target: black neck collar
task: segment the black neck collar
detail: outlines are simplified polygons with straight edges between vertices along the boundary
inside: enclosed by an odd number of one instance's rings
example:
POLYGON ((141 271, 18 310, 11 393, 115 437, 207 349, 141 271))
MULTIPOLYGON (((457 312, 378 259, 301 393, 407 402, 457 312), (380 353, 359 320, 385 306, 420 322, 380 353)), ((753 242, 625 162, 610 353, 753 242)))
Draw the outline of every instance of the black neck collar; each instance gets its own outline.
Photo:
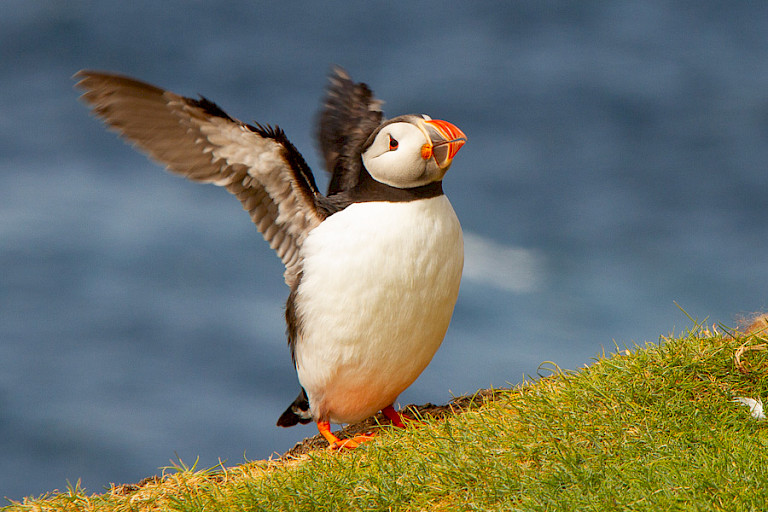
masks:
POLYGON ((425 199, 439 196, 444 194, 442 187, 442 181, 433 182, 417 187, 403 189, 391 186, 374 180, 364 168, 357 185, 349 191, 352 202, 368 202, 375 201, 398 202, 406 202, 421 199, 425 199))

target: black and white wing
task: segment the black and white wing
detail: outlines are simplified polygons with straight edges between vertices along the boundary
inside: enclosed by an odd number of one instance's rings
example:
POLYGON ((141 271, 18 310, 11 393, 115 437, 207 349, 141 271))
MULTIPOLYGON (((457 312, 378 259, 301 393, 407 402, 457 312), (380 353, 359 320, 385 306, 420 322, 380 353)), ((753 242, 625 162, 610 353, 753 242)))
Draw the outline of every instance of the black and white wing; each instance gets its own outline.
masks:
POLYGON ((93 71, 80 71, 74 76, 79 79, 77 86, 85 91, 82 98, 109 127, 172 171, 195 181, 223 186, 238 198, 266 240, 285 264, 285 281, 291 288, 295 285, 301 270, 300 247, 308 232, 319 224, 328 214, 321 206, 323 197, 318 190, 311 172, 301 155, 278 128, 248 125, 230 117, 216 105, 202 97, 198 100, 187 98, 125 76, 93 71))
POLYGON ((344 70, 337 67, 332 70, 323 109, 319 118, 319 133, 318 137, 327 172, 331 174, 328 195, 350 189, 357 183, 362 164, 360 158, 362 147, 368 138, 382 122, 383 116, 381 108, 382 102, 374 97, 373 93, 366 84, 353 82, 344 70))

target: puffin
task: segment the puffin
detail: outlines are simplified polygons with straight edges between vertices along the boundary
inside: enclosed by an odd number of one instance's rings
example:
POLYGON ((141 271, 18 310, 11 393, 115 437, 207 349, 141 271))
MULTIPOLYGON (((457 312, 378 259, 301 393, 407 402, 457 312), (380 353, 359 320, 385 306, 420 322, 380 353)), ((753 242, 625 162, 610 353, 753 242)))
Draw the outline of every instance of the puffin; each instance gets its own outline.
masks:
POLYGON ((285 308, 287 342, 300 386, 299 395, 276 421, 279 427, 314 422, 331 449, 354 448, 372 437, 368 433, 341 440, 331 430, 331 425, 356 423, 381 412, 397 427, 403 427, 405 416, 393 408, 397 397, 421 375, 442 343, 457 301, 463 266, 463 238, 460 223, 441 185, 444 177, 467 137, 456 125, 421 114, 411 114, 385 119, 380 102, 365 83, 355 83, 344 69, 335 66, 330 73, 324 102, 319 114, 317 139, 329 180, 327 194, 321 192, 305 159, 277 125, 243 123, 203 96, 189 98, 118 73, 84 70, 74 74, 82 99, 109 128, 170 171, 191 180, 223 187, 239 200, 266 241, 285 265, 284 280, 290 290, 285 308))

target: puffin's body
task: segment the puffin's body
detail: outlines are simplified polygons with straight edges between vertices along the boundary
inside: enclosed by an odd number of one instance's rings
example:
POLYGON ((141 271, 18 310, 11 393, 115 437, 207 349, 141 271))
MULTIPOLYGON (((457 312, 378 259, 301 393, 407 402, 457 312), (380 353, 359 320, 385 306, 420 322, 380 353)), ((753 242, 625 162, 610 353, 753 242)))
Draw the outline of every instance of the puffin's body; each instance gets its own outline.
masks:
POLYGON ((285 279, 291 290, 286 308, 288 342, 302 389, 300 395, 278 420, 280 427, 314 420, 332 447, 356 446, 356 441, 341 441, 330 432, 329 423, 357 423, 381 410, 397 424, 403 424, 391 404, 426 368, 446 334, 458 293, 463 263, 463 240, 459 222, 441 187, 442 178, 466 138, 460 130, 449 123, 411 114, 384 121, 379 103, 365 84, 354 84, 341 69, 334 70, 320 122, 320 144, 331 178, 328 195, 321 195, 303 158, 279 129, 241 123, 207 100, 186 98, 124 76, 90 71, 78 72, 84 100, 112 128, 173 171, 191 179, 223 186, 238 197, 268 242, 286 264, 285 279))
POLYGON ((413 382, 429 363, 442 341, 448 327, 458 293, 463 261, 461 228, 445 195, 399 203, 375 202, 357 203, 330 217, 308 235, 303 247, 304 272, 296 298, 297 313, 304 319, 303 332, 296 345, 295 355, 299 381, 306 390, 313 418, 326 418, 335 423, 353 423, 369 417, 390 404, 413 382))

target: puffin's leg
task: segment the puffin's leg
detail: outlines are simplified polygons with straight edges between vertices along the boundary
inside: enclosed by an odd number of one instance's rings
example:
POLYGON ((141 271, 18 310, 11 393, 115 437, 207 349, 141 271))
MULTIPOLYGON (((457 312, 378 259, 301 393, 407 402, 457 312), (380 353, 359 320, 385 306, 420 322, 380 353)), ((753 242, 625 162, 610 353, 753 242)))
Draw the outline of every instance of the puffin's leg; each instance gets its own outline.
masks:
POLYGON ((330 427, 330 423, 327 421, 318 421, 317 426, 320 433, 329 443, 329 450, 336 450, 346 448, 352 449, 358 447, 361 443, 369 441, 373 439, 374 435, 363 434, 355 436, 349 439, 340 439, 331 432, 330 427))
POLYGON ((381 412, 391 421, 394 426, 401 428, 405 428, 404 419, 411 419, 404 415, 403 415, 394 409, 393 405, 389 405, 384 408, 381 412))

